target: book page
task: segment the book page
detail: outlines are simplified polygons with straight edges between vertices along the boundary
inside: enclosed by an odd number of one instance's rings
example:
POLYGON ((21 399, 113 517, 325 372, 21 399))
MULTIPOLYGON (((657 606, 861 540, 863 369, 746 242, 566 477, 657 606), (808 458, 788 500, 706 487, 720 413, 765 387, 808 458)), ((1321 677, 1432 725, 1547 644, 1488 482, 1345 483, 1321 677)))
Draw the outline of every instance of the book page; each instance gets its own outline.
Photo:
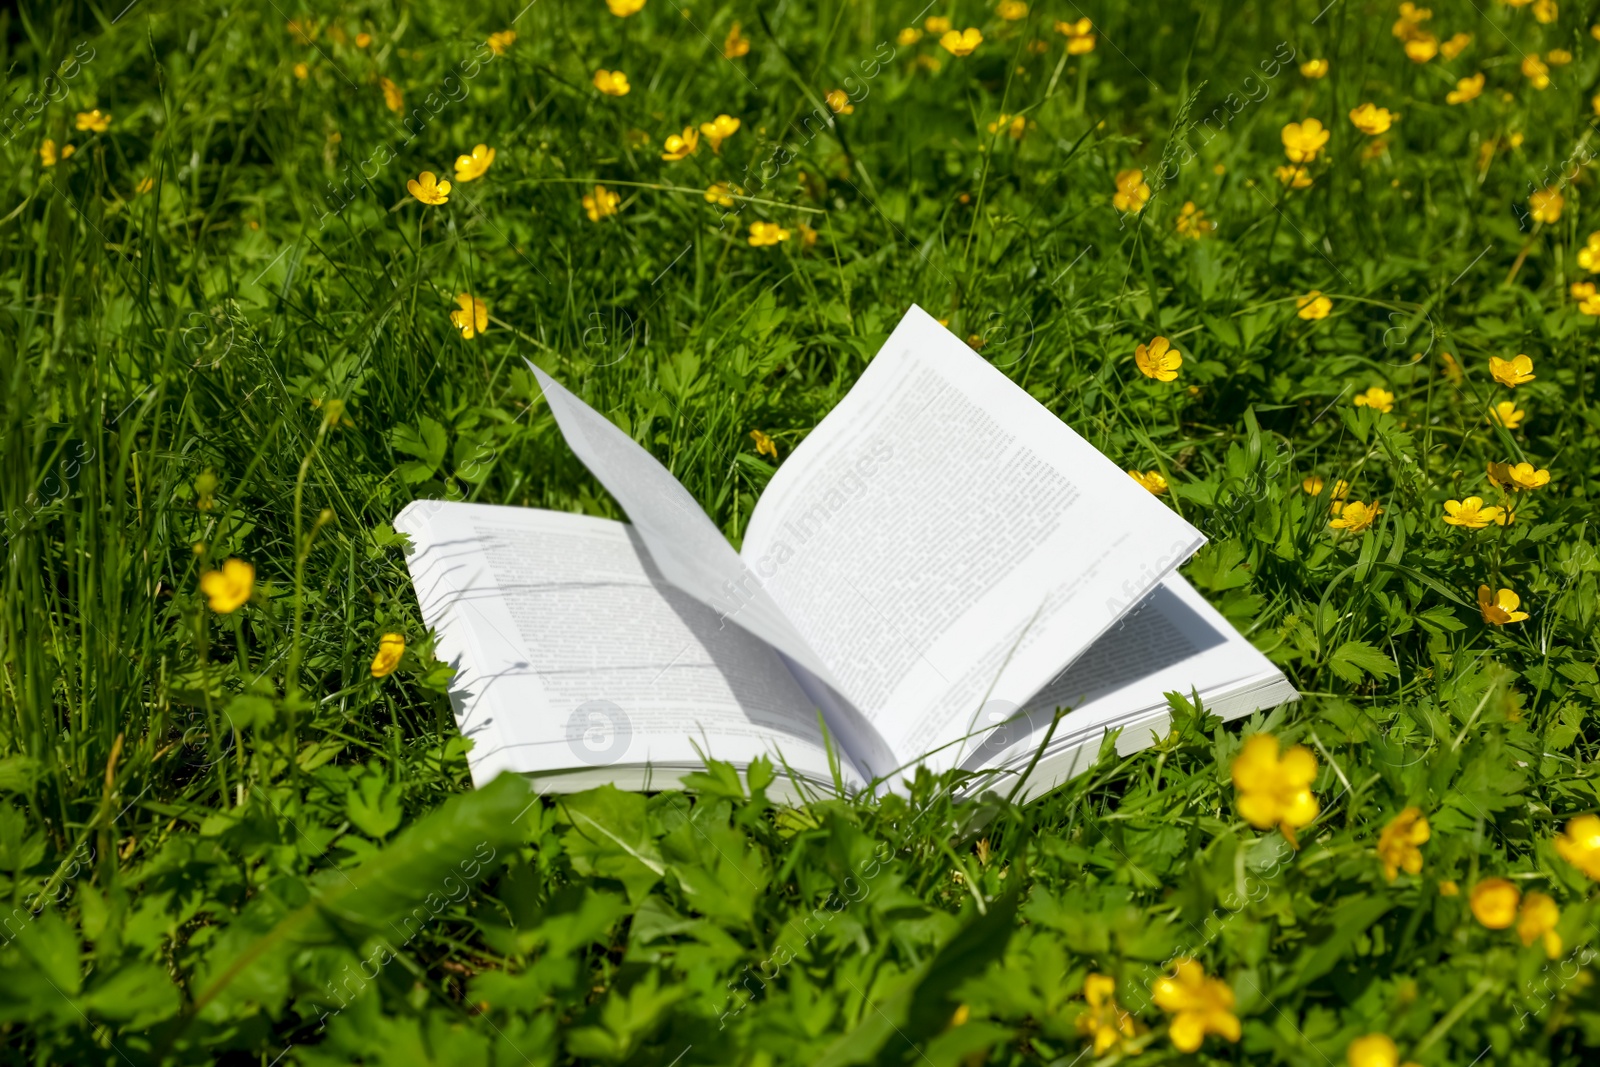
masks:
MULTIPOLYGON (((764 753, 818 782, 832 779, 815 705, 772 648, 665 581, 635 530, 611 520, 532 509, 461 503, 418 502, 397 517, 395 527, 413 538, 408 563, 426 621, 438 634, 438 654, 458 669, 449 693, 463 733, 475 743, 469 758, 475 782, 481 785, 503 769, 526 773, 612 767, 622 782, 625 768, 703 766, 701 754, 743 764, 764 753)), ((861 781, 847 761, 846 773, 854 785, 861 781)))
POLYGON ((847 396, 780 467, 754 510, 742 556, 801 635, 832 670, 840 692, 870 720, 902 761, 925 760, 935 770, 961 762, 959 738, 975 729, 981 707, 996 700, 1021 706, 1204 542, 1202 535, 919 308, 913 306, 847 396))

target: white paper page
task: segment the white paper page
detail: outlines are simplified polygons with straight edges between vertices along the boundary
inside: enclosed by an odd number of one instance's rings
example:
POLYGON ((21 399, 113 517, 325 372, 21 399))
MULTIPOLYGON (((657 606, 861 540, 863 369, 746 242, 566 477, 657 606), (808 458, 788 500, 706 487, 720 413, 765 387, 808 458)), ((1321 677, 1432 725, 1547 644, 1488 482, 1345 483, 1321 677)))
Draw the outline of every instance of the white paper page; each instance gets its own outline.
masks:
MULTIPOLYGON (((438 655, 459 669, 450 693, 463 734, 475 742, 469 759, 477 785, 503 770, 531 773, 588 768, 615 768, 618 782, 631 780, 627 767, 704 765, 695 743, 709 756, 742 764, 762 754, 782 755, 797 772, 822 783, 832 780, 815 707, 770 647, 738 627, 723 625, 713 611, 663 580, 637 535, 625 523, 527 508, 419 501, 396 518, 395 527, 413 538, 408 563, 426 622, 439 634, 438 655)), ((847 763, 851 784, 861 784, 847 763)))
MULTIPOLYGON (((867 716, 901 759, 909 762, 972 731, 982 704, 997 700, 1022 705, 1205 539, 1052 414, 917 307, 913 306, 847 396, 778 469, 754 511, 741 554, 794 625, 832 670, 840 692, 867 716)), ((925 761, 935 769, 958 764, 959 746, 946 748, 925 761)))
POLYGON ((566 441, 579 458, 623 508, 666 580, 774 647, 824 681, 832 682, 829 670, 748 571, 739 556, 693 498, 664 466, 629 436, 529 361, 566 441))

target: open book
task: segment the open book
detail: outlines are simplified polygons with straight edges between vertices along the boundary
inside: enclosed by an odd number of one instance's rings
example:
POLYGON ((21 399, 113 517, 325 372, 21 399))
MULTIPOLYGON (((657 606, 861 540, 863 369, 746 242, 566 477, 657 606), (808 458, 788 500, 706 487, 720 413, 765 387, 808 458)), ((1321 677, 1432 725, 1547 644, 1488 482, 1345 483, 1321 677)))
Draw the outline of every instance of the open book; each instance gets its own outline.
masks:
POLYGON ((1009 792, 1032 763, 1021 797, 1040 795, 1087 767, 1109 729, 1130 752, 1166 728, 1167 691, 1195 694, 1226 719, 1299 697, 1283 675, 1174 571, 1204 542, 1201 534, 915 305, 847 395, 777 469, 755 508, 737 553, 680 483, 639 444, 536 367, 534 371, 568 444, 624 509, 630 523, 544 510, 428 500, 410 504, 393 524, 411 538, 408 567, 440 655, 457 668, 450 695, 479 785, 505 769, 530 775, 543 790, 572 791, 609 783, 632 789, 668 788, 711 756, 742 767, 764 754, 780 764, 792 788, 891 787, 915 766, 975 771, 974 783, 1009 792))

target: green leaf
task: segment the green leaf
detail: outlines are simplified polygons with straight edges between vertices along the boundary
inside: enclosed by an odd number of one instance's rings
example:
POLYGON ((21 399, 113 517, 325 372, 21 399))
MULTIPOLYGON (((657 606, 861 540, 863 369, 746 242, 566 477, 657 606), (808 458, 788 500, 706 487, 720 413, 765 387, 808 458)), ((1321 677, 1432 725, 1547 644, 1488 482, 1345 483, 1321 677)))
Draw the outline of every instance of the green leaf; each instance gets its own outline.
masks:
POLYGON ((624 885, 631 900, 638 902, 665 873, 665 866, 649 826, 647 802, 643 796, 607 785, 597 789, 570 795, 563 799, 562 806, 572 828, 561 838, 575 868, 580 874, 615 879, 624 885))
POLYGON ((1398 667, 1394 660, 1371 644, 1360 640, 1349 640, 1340 645, 1329 657, 1327 665, 1338 677, 1352 684, 1359 683, 1368 673, 1379 678, 1398 675, 1398 667))
POLYGON ((346 795, 345 812, 351 823, 372 838, 384 838, 398 826, 403 814, 400 802, 401 790, 399 783, 391 783, 382 771, 373 769, 364 773, 346 795))

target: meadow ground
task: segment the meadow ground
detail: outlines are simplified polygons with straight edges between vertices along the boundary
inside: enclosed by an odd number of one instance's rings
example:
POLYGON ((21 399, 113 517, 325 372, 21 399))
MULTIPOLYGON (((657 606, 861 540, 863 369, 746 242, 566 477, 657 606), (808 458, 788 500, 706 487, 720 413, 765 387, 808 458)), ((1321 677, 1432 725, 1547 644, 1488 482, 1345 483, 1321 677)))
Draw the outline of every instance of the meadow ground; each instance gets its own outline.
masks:
POLYGON ((1596 364, 1600 215, 1591 207, 1600 11, 1572 0, 1145 2, 556 2, 58 0, 6 8, 0 192, 0 482, 5 554, 0 597, 0 1061, 11 1063, 889 1064, 1267 1063, 1358 1066, 1593 1062, 1600 1040, 1594 949, 1600 834, 1596 788, 1596 364), (736 544, 766 478, 846 391, 910 302, 919 303, 1211 538, 1185 572, 1306 694, 1298 705, 1225 728, 1179 699, 1172 735, 1030 806, 954 805, 927 775, 903 798, 776 809, 763 787, 714 765, 687 795, 594 793, 536 804, 512 781, 474 791, 391 520, 413 498, 469 499, 621 516, 558 435, 522 359, 532 357, 667 463, 736 544))

